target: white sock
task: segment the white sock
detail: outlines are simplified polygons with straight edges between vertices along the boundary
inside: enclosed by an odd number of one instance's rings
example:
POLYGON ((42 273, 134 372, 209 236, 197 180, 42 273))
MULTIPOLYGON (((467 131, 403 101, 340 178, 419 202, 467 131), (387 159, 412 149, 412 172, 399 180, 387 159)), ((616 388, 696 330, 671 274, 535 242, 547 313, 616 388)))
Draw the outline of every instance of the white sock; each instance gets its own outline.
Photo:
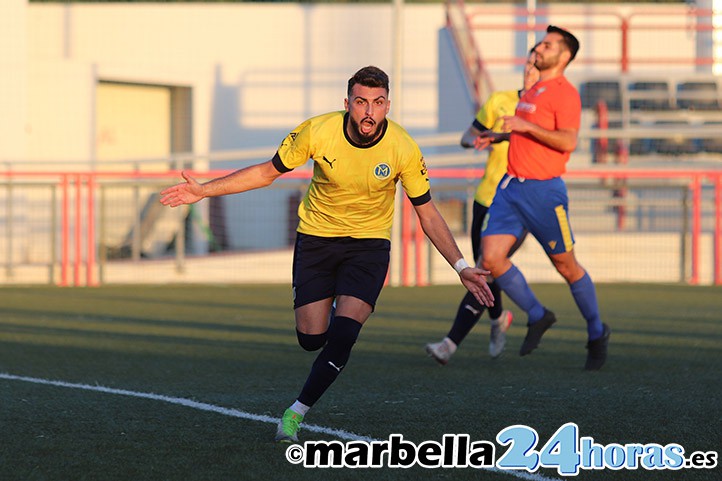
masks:
POLYGON ((308 411, 310 410, 310 406, 308 406, 296 400, 290 407, 291 410, 302 416, 305 416, 308 411))
POLYGON ((449 338, 445 336, 444 340, 449 350, 450 354, 454 354, 457 349, 457 345, 449 338))

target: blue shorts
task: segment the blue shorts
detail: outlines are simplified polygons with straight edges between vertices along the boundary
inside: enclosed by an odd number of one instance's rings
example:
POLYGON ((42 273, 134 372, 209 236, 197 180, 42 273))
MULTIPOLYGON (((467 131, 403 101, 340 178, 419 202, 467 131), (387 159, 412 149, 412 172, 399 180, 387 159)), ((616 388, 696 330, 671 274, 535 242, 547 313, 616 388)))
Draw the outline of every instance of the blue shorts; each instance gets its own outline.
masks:
POLYGON ((387 275, 390 258, 390 242, 385 239, 357 239, 349 237, 335 237, 327 238, 298 233, 294 250, 293 271, 293 287, 294 309, 313 302, 341 295, 354 296, 374 307, 382 289, 387 275))
POLYGON ((499 184, 492 204, 489 209, 482 228, 482 236, 501 234, 510 234, 520 238, 527 229, 538 240, 548 254, 557 254, 573 251, 574 239, 568 216, 568 197, 565 182, 559 177, 547 180, 533 180, 517 178, 506 174, 499 184))

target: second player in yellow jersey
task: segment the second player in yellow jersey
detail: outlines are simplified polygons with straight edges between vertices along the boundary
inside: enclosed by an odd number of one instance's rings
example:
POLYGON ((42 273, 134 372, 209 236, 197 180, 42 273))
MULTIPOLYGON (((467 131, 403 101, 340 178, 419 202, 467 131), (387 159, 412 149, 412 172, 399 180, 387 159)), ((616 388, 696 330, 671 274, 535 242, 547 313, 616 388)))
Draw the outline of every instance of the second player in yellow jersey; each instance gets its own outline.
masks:
MULTIPOLYGON (((481 132, 488 130, 496 133, 503 134, 502 126, 503 122, 502 118, 507 115, 513 115, 520 97, 520 90, 507 90, 493 93, 481 109, 477 113, 473 126, 481 132)), ((509 141, 501 141, 491 144, 485 168, 484 175, 476 191, 474 200, 478 203, 487 207, 491 205, 498 183, 507 171, 509 141)))

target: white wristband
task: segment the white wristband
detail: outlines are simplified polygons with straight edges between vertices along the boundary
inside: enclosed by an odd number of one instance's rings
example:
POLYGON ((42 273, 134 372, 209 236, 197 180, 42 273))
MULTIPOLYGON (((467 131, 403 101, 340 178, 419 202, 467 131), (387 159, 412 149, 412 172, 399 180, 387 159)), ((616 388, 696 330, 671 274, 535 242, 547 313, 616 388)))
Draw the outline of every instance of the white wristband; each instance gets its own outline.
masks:
POLYGON ((462 270, 466 268, 469 268, 470 266, 464 258, 460 258, 453 266, 453 267, 457 273, 458 274, 460 275, 462 270))

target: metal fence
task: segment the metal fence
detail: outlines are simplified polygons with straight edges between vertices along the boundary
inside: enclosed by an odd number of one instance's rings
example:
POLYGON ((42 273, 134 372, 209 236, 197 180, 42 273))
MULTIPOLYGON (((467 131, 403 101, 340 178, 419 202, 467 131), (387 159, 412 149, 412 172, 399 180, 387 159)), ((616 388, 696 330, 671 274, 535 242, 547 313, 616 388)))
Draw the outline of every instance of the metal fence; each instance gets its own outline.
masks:
MULTIPOLYGON (((157 192, 180 179, 178 171, 154 172, 0 172, 0 198, 5 210, 0 220, 1 275, 3 283, 48 283, 62 286, 144 282, 290 282, 290 263, 296 206, 312 172, 303 169, 286 174, 259 197, 251 193, 225 198, 229 203, 214 207, 207 199, 193 206, 171 209, 159 205, 157 192), (219 242, 218 235, 230 236, 230 241, 219 242)), ((636 169, 599 167, 566 173, 570 197, 570 213, 581 261, 599 281, 721 283, 722 169, 636 169)), ((423 238, 409 202, 400 203, 395 227, 393 257, 389 281, 401 285, 456 282, 452 271, 423 238)), ((435 200, 467 256, 472 193, 484 170, 477 168, 430 168, 435 200)), ((561 280, 531 239, 516 255, 515 262, 525 266, 525 272, 531 281, 561 280)), ((226 173, 228 169, 192 173, 204 179, 226 173)))

